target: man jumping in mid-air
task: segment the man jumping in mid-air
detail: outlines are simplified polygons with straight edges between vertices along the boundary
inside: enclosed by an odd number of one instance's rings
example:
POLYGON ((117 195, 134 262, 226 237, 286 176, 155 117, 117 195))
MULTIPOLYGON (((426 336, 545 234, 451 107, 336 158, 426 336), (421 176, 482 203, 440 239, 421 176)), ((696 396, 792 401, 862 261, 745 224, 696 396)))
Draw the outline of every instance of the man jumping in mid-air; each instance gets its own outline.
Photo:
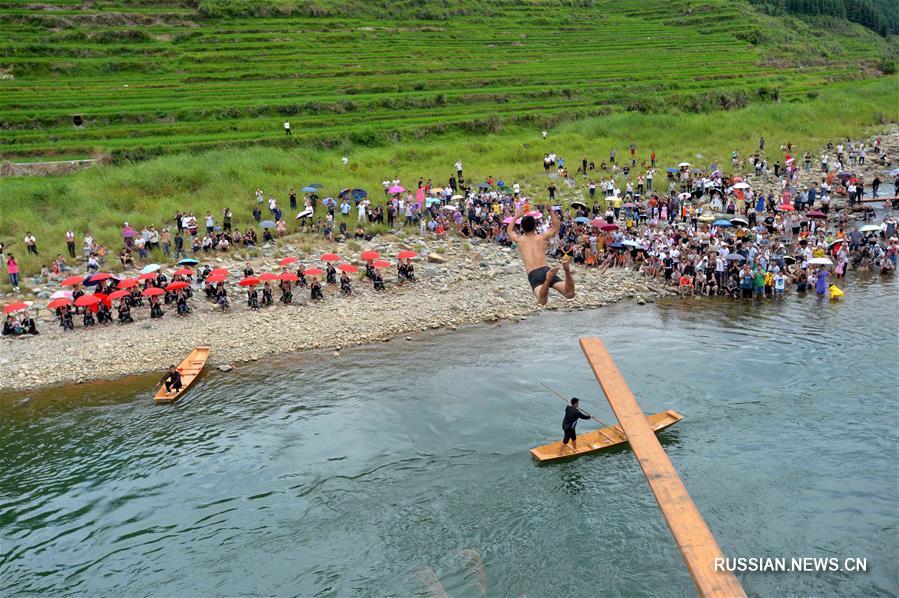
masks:
POLYGON ((540 305, 546 305, 550 286, 569 300, 575 296, 574 282, 570 270, 568 258, 563 260, 562 264, 566 277, 564 283, 557 273, 560 267, 548 268, 546 257, 546 245, 548 240, 558 233, 560 223, 558 215, 553 209, 551 223, 549 229, 543 234, 536 234, 536 219, 529 214, 522 217, 523 209, 519 208, 507 227, 508 237, 515 242, 522 256, 532 289, 540 305), (519 235, 515 229, 515 221, 521 216, 521 227, 524 234, 519 235))

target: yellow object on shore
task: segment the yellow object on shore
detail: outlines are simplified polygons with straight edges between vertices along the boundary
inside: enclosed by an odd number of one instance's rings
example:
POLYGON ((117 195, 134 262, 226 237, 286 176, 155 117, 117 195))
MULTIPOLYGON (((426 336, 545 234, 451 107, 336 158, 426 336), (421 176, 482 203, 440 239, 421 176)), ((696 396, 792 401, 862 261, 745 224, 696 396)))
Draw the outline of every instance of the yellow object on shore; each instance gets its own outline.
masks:
POLYGON ((829 288, 830 294, 830 298, 833 299, 841 298, 845 294, 842 290, 832 284, 829 288))

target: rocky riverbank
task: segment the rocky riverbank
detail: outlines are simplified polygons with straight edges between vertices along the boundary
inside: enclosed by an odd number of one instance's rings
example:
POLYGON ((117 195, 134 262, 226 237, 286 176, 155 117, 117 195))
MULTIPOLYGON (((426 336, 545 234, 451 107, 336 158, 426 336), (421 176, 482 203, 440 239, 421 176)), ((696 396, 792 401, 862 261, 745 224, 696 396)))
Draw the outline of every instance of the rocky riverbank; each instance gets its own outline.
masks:
MULTIPOLYGON (((378 241, 364 245, 360 250, 375 249, 390 257, 402 248, 416 249, 424 258, 417 260, 417 282, 398 287, 393 283, 395 270, 387 270, 387 292, 375 293, 368 281, 355 281, 352 297, 340 297, 336 288, 327 288, 324 302, 310 302, 307 290, 297 290, 292 306, 276 305, 255 312, 247 308, 242 290, 235 286, 231 293, 232 310, 222 314, 198 294, 192 301, 195 312, 181 319, 171 309, 162 320, 150 320, 146 309, 135 309, 135 324, 99 326, 63 333, 49 311, 38 312, 40 336, 1 339, 0 346, 0 390, 24 391, 36 387, 111 378, 151 371, 159 371, 183 358, 194 346, 211 345, 210 367, 260 359, 268 355, 291 351, 326 348, 339 351, 341 347, 382 341, 413 332, 489 321, 522 319, 543 309, 580 309, 598 307, 626 299, 642 304, 671 291, 637 273, 615 269, 604 272, 573 267, 578 296, 569 302, 553 292, 547 308, 538 307, 528 284, 520 258, 514 250, 493 244, 475 244, 453 239, 424 245, 420 242, 378 241)), ((250 261, 257 272, 275 269, 277 258, 272 254, 250 261)), ((231 269, 236 281, 244 263, 233 256, 215 265, 231 269)), ((318 253, 301 257, 307 263, 313 262, 318 253)))

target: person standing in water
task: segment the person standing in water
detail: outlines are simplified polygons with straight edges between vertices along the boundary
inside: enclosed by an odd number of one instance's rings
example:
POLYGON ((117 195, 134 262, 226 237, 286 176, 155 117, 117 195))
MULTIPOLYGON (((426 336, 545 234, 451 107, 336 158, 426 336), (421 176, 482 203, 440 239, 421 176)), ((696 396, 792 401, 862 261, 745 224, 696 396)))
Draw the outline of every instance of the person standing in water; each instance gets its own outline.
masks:
POLYGON ((558 233, 560 224, 558 215, 553 209, 551 223, 548 230, 540 235, 536 231, 536 220, 532 215, 521 216, 521 227, 524 234, 519 234, 515 229, 515 222, 523 213, 523 208, 518 208, 514 217, 507 226, 507 235, 517 246, 522 256, 532 290, 540 305, 546 305, 550 286, 567 299, 572 299, 575 295, 574 282, 571 273, 568 259, 563 259, 562 264, 566 277, 564 281, 557 275, 559 267, 549 268, 546 258, 546 245, 548 240, 552 238, 558 233))
POLYGON ((590 416, 586 414, 579 409, 579 399, 575 396, 566 407, 562 425, 564 435, 560 452, 561 455, 567 446, 570 440, 573 451, 577 452, 576 430, 576 426, 579 419, 590 419, 590 416))

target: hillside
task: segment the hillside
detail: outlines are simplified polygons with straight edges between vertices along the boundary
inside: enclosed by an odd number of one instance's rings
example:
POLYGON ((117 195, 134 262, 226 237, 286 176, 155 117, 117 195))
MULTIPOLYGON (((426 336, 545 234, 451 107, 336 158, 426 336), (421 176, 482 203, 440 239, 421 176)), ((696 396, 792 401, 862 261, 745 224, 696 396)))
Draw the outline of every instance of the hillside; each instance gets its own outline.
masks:
POLYGON ((117 158, 143 158, 173 151, 255 143, 286 143, 281 123, 291 121, 294 144, 371 146, 445 131, 496 132, 509 123, 546 128, 562 121, 626 111, 653 112, 676 110, 695 112, 738 108, 754 102, 803 101, 834 82, 874 77, 891 68, 897 42, 849 21, 828 29, 793 16, 767 14, 748 3, 727 0, 622 2, 582 0, 521 0, 438 2, 433 0, 277 2, 207 0, 184 2, 102 0, 37 3, 16 0, 0 3, 0 25, 3 29, 0 93, 0 158, 10 160, 70 158, 109 154, 117 158))

